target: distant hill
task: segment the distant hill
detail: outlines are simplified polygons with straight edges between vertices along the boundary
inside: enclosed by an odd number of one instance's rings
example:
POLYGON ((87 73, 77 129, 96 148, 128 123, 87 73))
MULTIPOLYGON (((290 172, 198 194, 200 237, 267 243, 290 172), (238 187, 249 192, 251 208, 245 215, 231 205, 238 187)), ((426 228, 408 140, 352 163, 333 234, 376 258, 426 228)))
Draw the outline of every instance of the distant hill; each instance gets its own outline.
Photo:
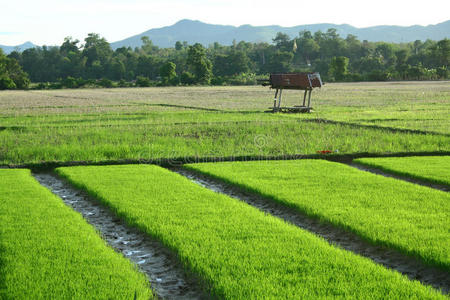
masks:
POLYGON ((0 47, 6 55, 12 52, 17 49, 20 53, 21 52, 27 49, 36 47, 37 45, 34 44, 28 41, 20 45, 14 46, 10 46, 0 45, 0 47))
MULTIPOLYGON (((231 45, 233 40, 251 42, 266 42, 271 43, 277 32, 282 32, 287 34, 292 38, 298 35, 301 30, 308 30, 312 32, 321 31, 325 32, 330 28, 335 28, 340 36, 345 38, 349 34, 355 35, 360 40, 394 42, 411 42, 417 40, 439 40, 450 37, 450 20, 435 25, 421 26, 417 25, 405 27, 401 26, 390 26, 386 25, 363 28, 358 28, 345 24, 340 25, 328 23, 302 25, 291 27, 283 27, 275 25, 269 26, 261 26, 243 25, 238 27, 227 25, 215 25, 186 19, 178 22, 173 25, 160 28, 151 29, 140 34, 127 38, 123 40, 111 43, 111 48, 116 49, 124 46, 132 48, 142 46, 141 37, 148 36, 152 41, 156 45, 163 48, 170 47, 174 47, 176 41, 187 41, 190 45, 198 42, 206 46, 218 42, 223 45, 231 45)), ((7 55, 16 49, 23 51, 29 48, 37 47, 32 42, 28 42, 17 46, 0 46, 7 55)))
POLYGON ((282 32, 287 34, 292 38, 297 35, 301 30, 307 30, 314 32, 320 30, 324 32, 331 28, 335 28, 340 36, 345 37, 349 34, 355 35, 360 40, 395 42, 409 42, 417 40, 424 40, 428 39, 439 40, 450 36, 450 20, 436 25, 422 26, 417 25, 405 27, 401 26, 387 26, 387 25, 362 28, 358 28, 345 24, 340 25, 328 23, 305 25, 301 25, 292 27, 270 26, 259 26, 243 25, 238 27, 225 25, 214 25, 192 20, 181 20, 174 25, 150 30, 123 40, 111 43, 113 49, 125 46, 134 48, 141 46, 141 37, 148 36, 154 44, 160 47, 174 47, 176 41, 187 41, 190 45, 199 42, 206 46, 215 42, 225 45, 231 45, 233 40, 251 42, 267 42, 271 43, 277 32, 282 32))

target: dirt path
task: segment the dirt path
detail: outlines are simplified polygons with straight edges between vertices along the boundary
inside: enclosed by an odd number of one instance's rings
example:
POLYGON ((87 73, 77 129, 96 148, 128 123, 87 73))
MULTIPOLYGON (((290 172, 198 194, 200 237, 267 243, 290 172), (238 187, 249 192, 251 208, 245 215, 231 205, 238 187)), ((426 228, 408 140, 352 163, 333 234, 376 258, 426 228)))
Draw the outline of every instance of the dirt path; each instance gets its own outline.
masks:
POLYGON ((326 239, 329 243, 368 258, 390 269, 393 269, 407 276, 411 279, 420 281, 424 284, 429 285, 441 290, 444 294, 448 294, 450 290, 450 274, 440 269, 426 265, 416 258, 407 256, 396 250, 371 244, 355 234, 333 226, 333 225, 321 223, 316 219, 307 216, 299 212, 258 195, 243 190, 237 187, 198 173, 193 171, 180 168, 172 168, 172 170, 186 177, 192 181, 204 187, 219 193, 225 194, 232 197, 245 202, 259 209, 264 212, 280 218, 297 226, 307 230, 326 239))
POLYGON ((176 256, 159 242, 150 238, 149 236, 133 228, 131 228, 118 218, 107 208, 91 198, 85 193, 75 188, 52 173, 35 173, 34 176, 41 184, 49 189, 58 196, 69 206, 78 212, 82 214, 85 219, 99 231, 106 242, 113 248, 135 263, 141 271, 145 273, 149 279, 152 289, 158 298, 167 299, 199 299, 206 298, 200 288, 197 281, 193 278, 188 278, 176 256))

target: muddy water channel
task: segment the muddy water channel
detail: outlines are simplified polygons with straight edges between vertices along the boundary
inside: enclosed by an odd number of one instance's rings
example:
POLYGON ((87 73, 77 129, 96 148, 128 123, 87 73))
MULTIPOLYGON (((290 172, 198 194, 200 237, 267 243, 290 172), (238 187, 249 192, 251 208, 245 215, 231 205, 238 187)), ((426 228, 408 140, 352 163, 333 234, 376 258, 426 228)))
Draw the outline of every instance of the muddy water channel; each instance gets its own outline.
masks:
POLYGON ((49 189, 55 194, 62 198, 64 202, 78 212, 82 214, 85 219, 98 230, 110 246, 138 265, 139 269, 147 275, 154 293, 160 298, 165 299, 199 299, 206 298, 195 279, 187 277, 181 265, 173 253, 166 248, 159 242, 152 239, 147 235, 133 228, 128 227, 125 223, 115 216, 110 210, 91 198, 86 193, 74 188, 69 184, 52 173, 39 173, 33 175, 41 184, 49 189))
POLYGON ((192 181, 215 192, 222 193, 247 203, 259 209, 264 212, 280 218, 297 226, 307 230, 326 239, 329 243, 362 256, 366 257, 388 268, 393 269, 407 276, 411 279, 416 280, 440 290, 445 294, 448 294, 450 290, 450 276, 449 272, 433 267, 428 266, 417 259, 405 255, 393 249, 389 249, 382 246, 377 246, 369 243, 358 236, 352 233, 328 224, 322 223, 315 219, 307 216, 299 212, 253 193, 248 192, 231 185, 196 172, 180 168, 172 168, 172 170, 188 178, 192 181))

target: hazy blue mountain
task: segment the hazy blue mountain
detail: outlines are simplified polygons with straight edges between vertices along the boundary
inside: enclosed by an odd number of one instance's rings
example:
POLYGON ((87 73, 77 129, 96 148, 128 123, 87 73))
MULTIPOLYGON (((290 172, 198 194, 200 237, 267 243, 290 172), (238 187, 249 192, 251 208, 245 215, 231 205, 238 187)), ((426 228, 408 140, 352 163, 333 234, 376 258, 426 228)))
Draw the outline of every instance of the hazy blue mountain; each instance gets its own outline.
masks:
POLYGON ((21 52, 27 49, 36 47, 36 45, 28 41, 20 45, 14 46, 8 46, 0 45, 0 47, 3 51, 4 53, 8 54, 15 50, 17 50, 20 52, 21 52))
POLYGON ((165 27, 152 29, 142 33, 123 40, 111 43, 113 49, 125 46, 129 46, 133 48, 141 46, 141 36, 148 36, 154 44, 160 47, 174 47, 176 41, 187 41, 190 45, 199 42, 206 46, 216 42, 224 45, 228 45, 232 44, 233 40, 240 41, 255 42, 271 42, 277 32, 283 32, 293 37, 298 35, 299 31, 306 30, 313 32, 320 30, 324 32, 331 28, 335 28, 341 37, 345 37, 349 34, 357 36, 359 40, 397 42, 409 42, 417 40, 424 40, 428 39, 439 40, 450 36, 450 20, 439 24, 426 26, 417 26, 419 25, 405 27, 401 26, 378 26, 363 28, 358 28, 345 24, 340 25, 327 23, 318 24, 302 25, 292 27, 270 26, 259 26, 243 25, 238 27, 234 26, 218 25, 207 24, 199 21, 186 20, 182 20, 173 25, 165 27))
MULTIPOLYGON (((340 25, 328 23, 302 25, 291 27, 283 27, 275 25, 269 26, 261 26, 243 25, 238 27, 226 25, 215 25, 186 19, 178 22, 173 25, 149 30, 140 34, 127 38, 123 40, 111 43, 112 48, 116 49, 124 46, 133 48, 141 46, 141 36, 148 36, 154 44, 160 47, 174 47, 176 41, 185 41, 191 44, 198 42, 206 46, 218 42, 223 45, 231 45, 233 40, 251 42, 266 42, 271 43, 277 32, 282 32, 287 34, 292 38, 298 35, 299 31, 306 30, 313 32, 320 30, 325 32, 330 28, 335 28, 340 36, 345 38, 349 34, 355 35, 360 40, 395 42, 409 42, 417 40, 423 41, 427 39, 438 40, 450 37, 450 20, 435 25, 423 26, 418 25, 405 27, 399 26, 387 26, 387 25, 362 28, 357 28, 347 24, 340 25)), ((32 42, 28 42, 17 46, 0 46, 7 55, 16 49, 23 51, 29 48, 37 47, 32 42)))

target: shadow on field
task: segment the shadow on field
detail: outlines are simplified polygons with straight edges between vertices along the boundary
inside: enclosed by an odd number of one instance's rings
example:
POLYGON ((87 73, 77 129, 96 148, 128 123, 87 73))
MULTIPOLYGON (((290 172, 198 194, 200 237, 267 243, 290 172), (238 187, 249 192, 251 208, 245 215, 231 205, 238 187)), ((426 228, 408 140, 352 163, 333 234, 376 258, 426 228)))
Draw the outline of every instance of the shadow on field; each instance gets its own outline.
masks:
POLYGON ((141 104, 144 105, 148 106, 167 107, 180 108, 189 109, 200 110, 209 111, 222 112, 226 112, 224 111, 219 109, 209 108, 200 107, 190 106, 179 105, 171 104, 152 104, 144 103, 146 104, 141 104))
POLYGON ((397 157, 422 156, 446 156, 450 155, 450 151, 434 151, 432 152, 409 152, 387 153, 372 153, 364 152, 348 154, 340 154, 336 153, 328 154, 313 154, 273 155, 258 155, 236 156, 217 157, 209 156, 188 156, 176 157, 154 158, 126 159, 97 161, 68 161, 64 162, 58 161, 51 161, 35 163, 15 165, 0 165, 0 168, 27 168, 37 172, 48 171, 59 167, 80 166, 122 165, 127 164, 153 164, 165 167, 178 167, 184 164, 218 162, 249 161, 281 160, 316 159, 321 159, 349 164, 356 158, 397 157))
POLYGON ((17 131, 25 129, 27 127, 21 126, 12 126, 6 127, 2 126, 1 128, 0 126, 0 132, 1 132, 5 130, 17 131))
POLYGON ((417 280, 427 285, 430 285, 439 290, 444 294, 448 294, 450 289, 450 279, 448 270, 427 264, 420 259, 401 252, 392 247, 381 244, 383 243, 372 242, 357 234, 347 227, 336 225, 317 216, 307 214, 307 212, 284 203, 279 202, 276 197, 268 194, 264 195, 249 187, 241 186, 226 179, 217 176, 205 174, 195 170, 183 168, 168 168, 173 171, 185 177, 195 183, 203 187, 218 193, 224 194, 236 199, 244 202, 260 210, 267 214, 272 215, 321 237, 325 239, 329 244, 340 247, 346 250, 367 258, 390 269, 398 271, 412 280, 417 280))
POLYGON ((450 137, 450 134, 442 133, 438 132, 418 130, 412 129, 408 129, 384 126, 361 124, 350 122, 337 121, 333 120, 323 119, 317 118, 315 119, 308 119, 302 120, 302 122, 323 123, 328 124, 343 125, 355 128, 366 128, 380 130, 388 131, 392 133, 406 133, 426 135, 438 135, 443 136, 450 137))

